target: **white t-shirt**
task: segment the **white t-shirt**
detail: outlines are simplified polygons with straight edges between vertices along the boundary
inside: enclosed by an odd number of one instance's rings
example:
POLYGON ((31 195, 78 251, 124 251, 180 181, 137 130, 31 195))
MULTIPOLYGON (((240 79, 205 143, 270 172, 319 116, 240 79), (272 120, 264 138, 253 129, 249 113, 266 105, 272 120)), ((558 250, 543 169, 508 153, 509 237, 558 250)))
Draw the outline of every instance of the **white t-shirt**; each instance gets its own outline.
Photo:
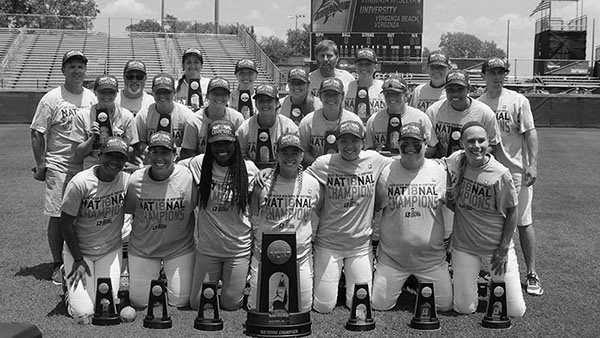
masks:
POLYGON ((364 249, 369 247, 372 230, 372 223, 375 200, 376 183, 383 169, 390 163, 391 159, 387 158, 372 150, 365 150, 360 152, 359 158, 353 161, 345 161, 340 154, 329 154, 318 157, 315 161, 306 171, 317 179, 324 187, 323 211, 320 218, 314 244, 323 248, 346 251, 364 249))
POLYGON ((121 243, 121 230, 124 220, 124 205, 127 185, 129 174, 122 172, 118 173, 114 180, 110 182, 104 182, 98 179, 94 172, 98 166, 94 166, 75 175, 68 184, 62 202, 61 211, 75 217, 73 225, 81 253, 86 257, 95 260, 120 247, 121 243))
POLYGON ((411 97, 409 105, 420 110, 424 112, 434 103, 441 100, 446 99, 446 94, 444 86, 437 88, 432 87, 430 82, 419 85, 415 88, 411 97))
POLYGON ((74 174, 82 170, 81 163, 76 163, 74 157, 75 145, 70 137, 74 118, 78 111, 90 107, 97 102, 97 98, 91 90, 84 88, 82 94, 75 94, 71 93, 63 86, 59 86, 45 94, 39 102, 31 124, 29 128, 45 135, 46 144, 45 155, 46 167, 58 171, 74 174))
MULTIPOLYGON (((390 121, 387 110, 384 110, 369 118, 366 125, 365 149, 380 149, 386 147, 388 124, 390 121)), ((435 146, 438 142, 437 137, 433 131, 433 127, 430 120, 425 113, 415 108, 407 106, 400 118, 400 125, 405 125, 409 123, 417 123, 424 127, 426 134, 427 146, 435 146)))
POLYGON ((153 96, 143 91, 141 96, 134 99, 127 98, 123 93, 122 89, 117 96, 115 101, 115 105, 120 106, 128 110, 135 116, 140 111, 148 108, 151 104, 155 102, 153 96))
MULTIPOLYGON (((141 111, 135 116, 139 140, 147 144, 149 141, 150 135, 157 131, 158 124, 163 122, 159 114, 156 109, 156 104, 151 104, 148 108, 141 111)), ((174 102, 174 109, 167 115, 170 115, 170 125, 165 126, 170 127, 173 138, 178 149, 181 147, 186 122, 194 116, 192 111, 184 105, 174 102)))
MULTIPOLYGON (((181 80, 181 85, 175 96, 174 100, 179 103, 191 109, 191 107, 187 105, 188 94, 189 90, 189 85, 186 79, 181 80)), ((208 103, 206 96, 208 87, 210 80, 207 78, 203 77, 199 78, 201 93, 202 91, 202 106, 206 106, 208 103)), ((197 107, 200 108, 202 107, 197 107)))
MULTIPOLYGON (((332 121, 326 119, 323 114, 323 109, 319 109, 306 116, 301 122, 299 128, 299 132, 301 143, 305 151, 310 153, 315 158, 324 154, 325 154, 325 149, 326 136, 328 132, 332 133, 336 131, 340 123, 348 120, 352 120, 362 124, 362 120, 355 114, 343 109, 338 120, 332 121)), ((329 141, 333 141, 331 144, 335 145, 335 138, 329 141)))
POLYGON ((521 94, 514 91, 503 88, 500 96, 494 100, 489 98, 485 92, 478 100, 487 104, 495 112, 498 125, 500 129, 502 137, 503 154, 497 154, 497 160, 510 169, 511 173, 523 173, 526 163, 530 162, 527 158, 527 146, 524 135, 525 132, 535 129, 534 120, 529 101, 526 97, 521 94))
MULTIPOLYGON (((199 154, 204 153, 206 149, 208 130, 210 126, 214 121, 206 115, 206 106, 194 114, 194 116, 187 121, 185 125, 182 144, 182 148, 195 150, 199 154)), ((244 121, 243 115, 232 108, 226 107, 224 116, 220 120, 227 120, 233 123, 235 131, 237 130, 244 121)))
POLYGON ((281 99, 280 100, 281 107, 278 113, 289 118, 297 125, 299 125, 301 120, 310 113, 314 111, 323 107, 322 103, 319 98, 308 94, 304 101, 296 107, 292 104, 291 99, 289 95, 281 99))
MULTIPOLYGON (((318 96, 318 92, 322 82, 325 79, 318 68, 309 74, 309 93, 315 96, 318 96)), ((341 80, 344 86, 344 91, 346 95, 347 93, 349 84, 355 80, 354 76, 350 73, 348 71, 335 68, 333 77, 335 77, 341 80)))
POLYGON ((380 227, 380 238, 378 254, 378 259, 385 264, 401 270, 408 271, 418 270, 422 271, 434 268, 440 265, 446 258, 443 240, 450 235, 451 229, 445 227, 441 205, 441 199, 445 197, 446 185, 446 171, 443 163, 430 159, 426 159, 422 167, 415 170, 409 170, 402 166, 398 158, 387 167, 383 171, 377 184, 377 199, 381 201, 383 209, 380 227))

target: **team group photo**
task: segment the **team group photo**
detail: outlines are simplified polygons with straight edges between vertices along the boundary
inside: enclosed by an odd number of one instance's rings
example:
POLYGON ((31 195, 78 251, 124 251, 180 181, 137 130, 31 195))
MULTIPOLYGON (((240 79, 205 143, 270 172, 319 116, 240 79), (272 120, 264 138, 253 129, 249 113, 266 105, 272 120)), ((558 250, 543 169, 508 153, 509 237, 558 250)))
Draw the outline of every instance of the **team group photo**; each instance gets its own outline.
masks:
MULTIPOLYGON (((516 336, 593 337, 597 298, 598 256, 596 231, 600 180, 595 170, 600 141, 595 107, 600 93, 600 61, 587 61, 585 46, 577 44, 588 23, 580 1, 541 0, 530 16, 542 15, 536 22, 536 59, 529 62, 535 77, 521 75, 523 63, 492 42, 470 58, 455 53, 466 33, 445 33, 437 49, 423 46, 430 1, 305 1, 306 16, 295 15, 296 29, 288 29, 289 56, 281 56, 274 39, 257 39, 252 25, 219 25, 219 10, 231 6, 227 1, 213 1, 215 25, 160 23, 157 30, 130 22, 124 37, 58 29, 28 29, 44 21, 31 13, 32 0, 21 8, 8 2, 0 9, 0 33, 6 36, 0 93, 0 133, 5 150, 0 156, 0 165, 4 170, 2 276, 6 287, 1 299, 0 329, 7 337, 152 336, 260 337, 419 336, 426 334, 457 337, 516 336), (577 5, 577 17, 558 29, 555 18, 561 6, 577 5), (304 52, 294 51, 291 35, 303 32, 304 52), (135 43, 157 48, 157 53, 135 52, 135 43), (106 43, 106 52, 87 46, 106 43), (298 18, 311 22, 298 29, 298 18), (38 49, 45 57, 27 56, 38 49)), ((90 0, 96 17, 99 6, 90 0)))

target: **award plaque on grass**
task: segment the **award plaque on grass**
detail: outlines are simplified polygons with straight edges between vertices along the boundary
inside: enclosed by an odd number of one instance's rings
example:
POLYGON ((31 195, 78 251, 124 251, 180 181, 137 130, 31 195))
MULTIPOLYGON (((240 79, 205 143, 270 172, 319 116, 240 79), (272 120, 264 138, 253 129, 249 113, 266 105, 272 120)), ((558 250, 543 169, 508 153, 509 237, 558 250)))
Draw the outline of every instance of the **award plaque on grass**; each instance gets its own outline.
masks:
POLYGON ((172 327, 172 319, 168 316, 167 291, 165 281, 161 279, 156 280, 151 280, 147 314, 143 321, 143 325, 145 328, 158 329, 168 329, 172 327), (155 312, 159 307, 161 310, 161 317, 156 316, 155 312))
POLYGON ((219 297, 217 291, 217 282, 205 282, 202 286, 200 302, 197 319, 195 319, 194 326, 195 329, 205 331, 218 331, 223 329, 223 323, 219 313, 220 308, 219 305, 219 297), (205 311, 209 310, 211 307, 213 311, 213 315, 212 318, 205 317, 205 311))
POLYGON ((422 330, 436 330, 440 329, 440 323, 437 317, 434 288, 433 287, 433 283, 420 283, 414 311, 414 316, 410 323, 411 328, 422 330))
POLYGON ((102 326, 121 324, 121 317, 116 311, 113 295, 111 280, 110 278, 97 278, 97 284, 95 310, 92 319, 92 324, 102 326))
POLYGON ((486 313, 482 321, 482 326, 486 328, 495 329, 507 329, 511 327, 511 322, 507 315, 506 290, 505 282, 494 282, 492 281, 490 289, 486 313))
POLYGON ((369 331, 375 329, 375 322, 372 316, 372 312, 370 298, 368 288, 368 284, 355 284, 354 294, 352 300, 352 305, 350 313, 350 317, 346 324, 346 329, 352 331, 369 331))

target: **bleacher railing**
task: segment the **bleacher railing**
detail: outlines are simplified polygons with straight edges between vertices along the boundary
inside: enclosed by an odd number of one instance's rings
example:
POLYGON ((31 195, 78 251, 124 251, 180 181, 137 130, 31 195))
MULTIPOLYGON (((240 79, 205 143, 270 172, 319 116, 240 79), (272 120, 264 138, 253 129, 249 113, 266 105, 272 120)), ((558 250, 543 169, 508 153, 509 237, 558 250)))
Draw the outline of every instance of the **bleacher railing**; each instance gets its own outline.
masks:
POLYGON ((286 80, 284 74, 280 70, 264 52, 257 43, 250 35, 245 29, 239 28, 238 31, 238 36, 241 42, 245 45, 248 50, 258 58, 258 62, 264 67, 266 71, 279 89, 279 90, 283 90, 286 85, 286 80))
POLYGON ((14 31, 18 31, 17 35, 13 41, 12 41, 11 45, 7 51, 0 65, 0 88, 4 88, 4 75, 5 69, 10 66, 10 62, 17 47, 18 47, 23 36, 23 31, 19 29, 15 29, 9 28, 5 29, 1 29, 9 32, 14 31))

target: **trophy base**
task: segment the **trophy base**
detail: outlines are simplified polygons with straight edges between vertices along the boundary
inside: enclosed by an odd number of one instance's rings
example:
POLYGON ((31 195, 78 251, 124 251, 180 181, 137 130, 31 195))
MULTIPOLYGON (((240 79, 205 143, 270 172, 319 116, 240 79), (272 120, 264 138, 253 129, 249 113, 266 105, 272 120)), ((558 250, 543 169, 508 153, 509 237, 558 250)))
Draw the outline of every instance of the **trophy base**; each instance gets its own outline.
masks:
POLYGON ((507 329, 511 328, 511 323, 510 319, 494 319, 486 317, 485 316, 481 323, 483 327, 491 329, 507 329))
POLYGON ((94 315, 92 318, 92 323, 93 325, 102 326, 106 326, 117 325, 121 323, 121 319, 119 315, 112 315, 106 316, 98 315, 94 315))
POLYGON ((433 318, 429 320, 420 320, 413 318, 410 323, 410 327, 414 329, 421 330, 433 331, 434 330, 439 330, 441 326, 439 321, 437 318, 433 318))
POLYGON ((368 319, 349 319, 344 327, 348 330, 353 331, 370 331, 375 329, 375 323, 374 319, 370 318, 366 318, 368 319))
POLYGON ((172 321, 170 317, 163 318, 159 319, 155 318, 150 318, 146 317, 143 321, 143 327, 151 329, 168 329, 172 328, 172 321))
POLYGON ((281 317, 274 317, 268 313, 261 313, 254 311, 248 311, 244 334, 254 337, 301 337, 308 336, 312 334, 311 326, 310 311, 297 313, 289 313, 289 316, 281 317))
POLYGON ((214 319, 200 318, 196 318, 194 322, 194 328, 198 330, 205 331, 219 331, 223 329, 223 323, 222 319, 214 319))

